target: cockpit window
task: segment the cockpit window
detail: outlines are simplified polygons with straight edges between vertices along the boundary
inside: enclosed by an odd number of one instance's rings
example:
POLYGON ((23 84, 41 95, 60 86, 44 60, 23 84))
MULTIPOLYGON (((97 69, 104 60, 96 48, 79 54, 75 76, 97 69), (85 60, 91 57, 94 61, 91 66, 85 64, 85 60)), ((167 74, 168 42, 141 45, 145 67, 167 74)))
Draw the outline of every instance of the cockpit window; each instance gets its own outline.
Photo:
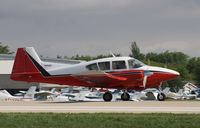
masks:
POLYGON ((92 64, 91 64, 85 67, 89 70, 98 70, 98 67, 96 63, 92 64))
POLYGON ((126 69, 126 66, 125 61, 113 61, 112 64, 112 68, 115 69, 126 69))
POLYGON ((110 70, 110 62, 100 62, 98 63, 100 70, 110 70))
POLYGON ((129 61, 128 59, 129 68, 138 68, 144 66, 145 64, 136 59, 130 59, 129 61))

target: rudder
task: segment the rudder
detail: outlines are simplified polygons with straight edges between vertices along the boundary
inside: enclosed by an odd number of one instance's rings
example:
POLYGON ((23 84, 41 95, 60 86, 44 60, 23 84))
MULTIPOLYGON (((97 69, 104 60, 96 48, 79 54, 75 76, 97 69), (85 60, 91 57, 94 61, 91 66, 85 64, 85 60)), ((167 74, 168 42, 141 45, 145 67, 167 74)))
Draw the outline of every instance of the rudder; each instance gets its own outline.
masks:
POLYGON ((13 80, 26 81, 28 78, 30 73, 31 74, 37 74, 41 72, 37 69, 37 68, 33 63, 28 55, 25 50, 25 48, 18 48, 14 63, 11 76, 10 78, 13 80))

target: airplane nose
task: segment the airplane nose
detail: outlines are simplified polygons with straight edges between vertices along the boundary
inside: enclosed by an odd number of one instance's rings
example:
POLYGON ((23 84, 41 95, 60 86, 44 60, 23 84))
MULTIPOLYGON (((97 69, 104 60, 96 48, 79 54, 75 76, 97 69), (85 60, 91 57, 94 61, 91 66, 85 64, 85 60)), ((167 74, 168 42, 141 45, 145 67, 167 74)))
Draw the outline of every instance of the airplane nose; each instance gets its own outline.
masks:
POLYGON ((180 76, 180 73, 176 71, 170 69, 166 69, 167 73, 169 73, 173 75, 180 76))
POLYGON ((176 71, 169 69, 165 68, 155 67, 151 66, 150 68, 149 66, 149 70, 156 72, 159 72, 157 73, 162 74, 166 76, 170 79, 173 79, 181 75, 180 74, 180 73, 176 71))

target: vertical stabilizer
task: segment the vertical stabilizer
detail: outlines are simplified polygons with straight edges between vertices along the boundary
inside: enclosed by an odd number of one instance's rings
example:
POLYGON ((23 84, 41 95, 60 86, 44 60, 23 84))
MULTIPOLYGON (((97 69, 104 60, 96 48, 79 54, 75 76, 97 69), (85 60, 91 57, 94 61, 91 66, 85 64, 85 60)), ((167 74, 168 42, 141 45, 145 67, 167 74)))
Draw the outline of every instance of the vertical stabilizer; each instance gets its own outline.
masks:
POLYGON ((12 75, 16 74, 17 76, 17 74, 32 73, 37 73, 39 72, 35 65, 33 63, 28 55, 25 50, 25 48, 18 48, 15 59, 12 71, 11 77, 12 79, 12 75))
POLYGON ((29 47, 25 48, 18 48, 15 59, 13 67, 11 77, 9 77, 13 80, 20 81, 33 82, 37 82, 38 80, 39 79, 45 76, 50 76, 50 75, 41 65, 42 62, 37 54, 34 49, 35 48, 29 47))
POLYGON ((38 55, 33 47, 26 47, 25 50, 29 56, 31 56, 35 61, 41 65, 42 62, 38 55))
POLYGON ((24 98, 29 99, 33 99, 34 97, 34 93, 35 95, 36 89, 38 87, 34 86, 31 86, 28 90, 24 96, 24 98))

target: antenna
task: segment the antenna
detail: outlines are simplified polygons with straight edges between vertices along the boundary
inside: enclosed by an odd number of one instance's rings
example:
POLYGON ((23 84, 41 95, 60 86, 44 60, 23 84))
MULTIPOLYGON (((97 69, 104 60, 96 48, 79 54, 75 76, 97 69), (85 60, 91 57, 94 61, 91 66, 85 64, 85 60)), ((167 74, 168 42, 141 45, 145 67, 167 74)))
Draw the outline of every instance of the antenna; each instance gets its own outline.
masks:
POLYGON ((110 53, 113 57, 116 57, 111 50, 110 53))

